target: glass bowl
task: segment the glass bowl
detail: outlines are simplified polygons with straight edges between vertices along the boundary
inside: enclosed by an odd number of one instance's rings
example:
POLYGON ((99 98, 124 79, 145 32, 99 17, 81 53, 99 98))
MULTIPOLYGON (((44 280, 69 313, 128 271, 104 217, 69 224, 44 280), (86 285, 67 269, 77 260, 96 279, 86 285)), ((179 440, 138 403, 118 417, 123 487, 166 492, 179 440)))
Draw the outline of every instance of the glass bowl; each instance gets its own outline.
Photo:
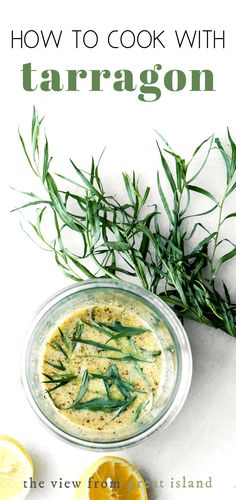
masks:
POLYGON ((191 382, 192 368, 192 357, 188 339, 185 330, 175 314, 168 305, 155 295, 139 286, 118 280, 104 279, 97 279, 70 286, 60 291, 47 300, 36 313, 31 323, 23 350, 21 375, 24 389, 28 399, 36 414, 45 425, 58 436, 69 442, 84 448, 103 451, 108 451, 125 448, 139 443, 145 439, 167 427, 174 419, 182 407, 187 396, 191 382), (123 307, 127 307, 134 312, 151 327, 158 337, 162 347, 164 363, 161 391, 154 407, 131 434, 128 425, 118 438, 112 438, 103 433, 98 432, 96 436, 90 434, 88 429, 82 430, 61 416, 43 389, 40 376, 43 349, 48 337, 65 319, 78 309, 102 304, 123 307), (158 329, 160 318, 167 329, 158 329))

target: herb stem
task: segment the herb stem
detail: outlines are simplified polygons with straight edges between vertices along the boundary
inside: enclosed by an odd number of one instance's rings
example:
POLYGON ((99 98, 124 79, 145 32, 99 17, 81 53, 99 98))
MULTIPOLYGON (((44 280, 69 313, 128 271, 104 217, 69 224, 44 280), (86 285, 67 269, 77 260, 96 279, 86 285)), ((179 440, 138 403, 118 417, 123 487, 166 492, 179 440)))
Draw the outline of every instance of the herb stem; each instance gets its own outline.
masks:
POLYGON ((76 176, 75 180, 61 176, 57 177, 71 182, 71 191, 63 191, 57 185, 55 177, 49 172, 51 163, 47 138, 41 154, 39 144, 41 122, 34 107, 31 130, 31 139, 32 153, 28 153, 23 137, 19 134, 22 147, 28 163, 34 173, 42 182, 47 195, 44 199, 31 192, 24 192, 32 200, 18 209, 26 209, 34 203, 37 211, 36 223, 28 221, 30 229, 44 247, 52 252, 57 264, 68 278, 78 282, 86 278, 100 278, 106 276, 115 280, 120 280, 126 275, 127 279, 134 275, 143 287, 161 295, 164 300, 169 303, 180 318, 191 318, 201 323, 223 329, 231 335, 236 336, 236 310, 225 283, 223 294, 216 289, 216 277, 223 264, 236 256, 236 245, 225 238, 234 248, 218 257, 218 249, 223 239, 219 239, 225 219, 235 220, 236 212, 229 213, 223 218, 225 199, 236 192, 236 145, 228 130, 229 148, 224 148, 219 140, 211 135, 197 147, 188 163, 171 149, 164 139, 164 149, 158 145, 163 172, 171 189, 172 199, 164 192, 158 171, 157 178, 158 202, 169 220, 169 231, 166 225, 162 228, 159 219, 159 211, 155 203, 154 210, 148 203, 150 188, 140 189, 135 173, 131 176, 124 172, 123 177, 126 199, 121 202, 113 195, 106 194, 98 169, 93 160, 90 172, 80 169, 70 160, 76 176), (200 185, 196 181, 208 162, 212 149, 217 149, 222 158, 227 178, 225 191, 219 203, 213 194, 200 185), (54 217, 56 237, 51 239, 52 243, 48 243, 42 232, 42 221, 47 207, 54 217), (73 232, 83 245, 82 257, 72 252, 64 243, 64 228, 73 232), (199 197, 198 205, 201 206, 201 199, 208 199, 214 202, 214 206, 197 214, 195 209, 189 215, 184 215, 187 210, 191 210, 193 202, 192 191, 199 197), (216 231, 212 234, 202 221, 202 217, 214 211, 219 209, 216 231), (198 240, 198 244, 190 254, 185 253, 188 242, 199 228, 207 232, 207 237, 198 240), (207 151, 195 173, 188 178, 188 171, 191 161, 196 158, 203 145, 207 145, 207 151), (69 198, 77 202, 80 213, 75 214, 68 209, 67 202, 69 198), (175 168, 167 161, 166 154, 175 162, 175 168), (91 273, 88 257, 96 269, 91 273), (187 220, 190 227, 186 228, 182 223, 187 220), (182 210, 183 197, 188 196, 182 210), (38 214, 38 204, 44 207, 38 214), (58 220, 63 224, 60 228, 58 220), (143 210, 147 215, 142 216, 143 210))
POLYGON ((223 197, 220 203, 219 204, 219 214, 217 226, 216 230, 216 234, 214 238, 214 242, 213 249, 210 261, 211 263, 211 269, 213 273, 214 262, 217 246, 219 239, 220 234, 220 230, 222 223, 222 216, 224 204, 227 194, 228 189, 228 185, 227 188, 223 197))

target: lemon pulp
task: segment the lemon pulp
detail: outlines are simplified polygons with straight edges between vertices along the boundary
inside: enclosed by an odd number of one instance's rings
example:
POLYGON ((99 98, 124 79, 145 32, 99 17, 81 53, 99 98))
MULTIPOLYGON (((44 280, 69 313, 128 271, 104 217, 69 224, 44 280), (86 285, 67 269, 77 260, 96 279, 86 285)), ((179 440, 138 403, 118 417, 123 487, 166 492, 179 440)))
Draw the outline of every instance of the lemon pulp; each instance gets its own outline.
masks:
POLYGON ((27 452, 22 445, 12 438, 7 436, 0 436, 0 496, 1 500, 5 500, 22 499, 26 497, 30 490, 26 489, 24 486, 24 481, 28 480, 29 477, 33 477, 33 464, 31 459, 27 452))
POLYGON ((108 456, 100 459, 86 469, 80 478, 80 487, 75 491, 74 500, 144 500, 148 500, 147 490, 145 485, 145 481, 139 472, 134 466, 124 459, 116 456, 108 456))

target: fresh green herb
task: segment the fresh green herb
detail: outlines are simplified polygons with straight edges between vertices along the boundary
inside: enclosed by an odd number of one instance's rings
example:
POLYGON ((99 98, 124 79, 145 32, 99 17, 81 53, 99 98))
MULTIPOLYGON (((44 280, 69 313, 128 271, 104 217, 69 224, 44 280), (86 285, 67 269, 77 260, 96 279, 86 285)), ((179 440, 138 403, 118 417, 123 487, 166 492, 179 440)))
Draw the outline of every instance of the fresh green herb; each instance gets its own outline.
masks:
POLYGON ((94 321, 88 321, 82 320, 83 324, 95 329, 101 333, 102 333, 105 335, 109 336, 109 338, 114 339, 116 338, 114 334, 108 327, 109 326, 103 325, 94 321))
MULTIPOLYGON (((84 329, 84 325, 81 322, 77 323, 75 327, 71 337, 70 336, 68 331, 64 332, 62 331, 60 327, 58 327, 58 331, 59 331, 62 344, 58 342, 54 339, 49 343, 50 346, 56 350, 61 352, 68 360, 75 349, 76 343, 80 341, 80 338, 84 329)), ((60 368, 56 367, 59 369, 62 369, 62 367, 60 368)), ((49 361, 48 364, 50 364, 49 361)))
MULTIPOLYGON (((124 332, 122 333, 118 333, 115 337, 116 340, 120 338, 126 338, 136 336, 143 334, 143 332, 124 332)), ((111 342, 109 341, 113 339, 109 339, 106 343, 111 342)))
POLYGON ((138 406, 135 412, 133 417, 132 422, 136 422, 139 418, 142 412, 145 408, 147 405, 149 401, 149 400, 150 399, 146 400, 138 406))
POLYGON ((129 394, 130 392, 132 393, 136 392, 135 388, 130 384, 122 379, 120 376, 118 369, 115 365, 112 365, 110 368, 110 376, 111 378, 114 382, 121 394, 125 399, 128 398, 129 398, 129 394))
POLYGON ((73 352, 76 346, 77 342, 76 343, 76 338, 79 340, 82 334, 84 329, 84 326, 81 322, 77 323, 73 331, 71 340, 71 344, 72 352, 73 352))
POLYGON ((133 392, 134 393, 136 392, 134 388, 133 388, 130 383, 131 388, 127 387, 123 381, 119 380, 119 378, 116 378, 115 381, 115 383, 118 389, 121 394, 125 399, 129 396, 129 392, 133 392))
POLYGON ((118 361, 128 361, 126 362, 134 361, 138 361, 146 363, 151 363, 151 360, 146 358, 147 357, 139 357, 129 354, 131 355, 124 356, 114 357, 106 355, 97 355, 89 354, 87 355, 77 355, 77 357, 82 358, 93 358, 106 359, 118 361))
POLYGON ((85 394, 85 393, 87 389, 89 378, 88 372, 89 371, 85 370, 84 371, 82 378, 80 389, 78 394, 74 402, 73 403, 72 408, 75 408, 76 406, 81 400, 85 394))
POLYGON ((60 360, 59 363, 60 364, 55 364, 51 362, 47 361, 46 362, 47 364, 52 367, 58 370, 65 371, 66 369, 66 368, 60 360))
POLYGON ((139 375, 140 376, 147 386, 147 387, 152 388, 152 385, 146 376, 143 372, 142 368, 137 364, 136 363, 135 368, 137 371, 139 375))
POLYGON ((103 381, 106 392, 108 398, 111 398, 112 397, 110 388, 110 384, 108 380, 106 379, 103 380, 103 381))
POLYGON ((80 402, 74 405, 74 409, 77 410, 81 409, 85 409, 93 411, 113 411, 124 406, 124 403, 129 404, 134 400, 130 398, 128 401, 126 401, 118 399, 113 399, 106 397, 102 397, 104 398, 95 398, 84 402, 80 402))
POLYGON ((119 349, 111 346, 107 346, 107 344, 102 343, 91 340, 79 338, 78 340, 76 337, 75 341, 80 343, 90 345, 98 348, 102 350, 114 351, 122 353, 120 352, 123 352, 119 349))
POLYGON ((91 378, 97 378, 107 382, 110 382, 110 384, 114 383, 120 391, 123 396, 126 397, 130 395, 127 393, 133 393, 137 392, 138 393, 143 393, 143 391, 141 391, 134 387, 132 384, 125 380, 121 377, 118 369, 117 366, 113 365, 110 367, 109 374, 90 373, 91 378))
POLYGON ((120 322, 116 321, 111 324, 102 323, 98 323, 98 325, 104 327, 108 328, 114 332, 118 332, 115 338, 122 337, 130 337, 144 333, 145 333, 150 330, 148 328, 138 327, 131 327, 125 326, 120 322))
POLYGON ((64 348, 59 343, 53 339, 49 344, 50 346, 56 350, 61 352, 67 359, 68 357, 68 355, 64 348))
MULTIPOLYGON (((149 331, 146 329, 141 329, 129 328, 123 327, 123 331, 120 331, 122 332, 116 334, 115 337, 116 340, 123 337, 128 338, 130 337, 142 335, 143 333, 149 331)), ((110 339, 106 342, 108 342, 112 339, 110 339)))
POLYGON ((66 353, 68 358, 69 358, 71 353, 72 347, 71 341, 70 339, 69 332, 67 331, 65 332, 64 333, 58 325, 58 329, 60 333, 62 343, 64 346, 63 348, 66 353))
POLYGON ((42 375, 52 381, 53 379, 53 377, 45 373, 42 373, 42 375))
POLYGON ((137 349, 135 345, 134 341, 132 337, 129 337, 128 340, 132 350, 135 352, 137 352, 137 349))
MULTIPOLYGON (((225 203, 236 191, 236 146, 228 130, 229 147, 225 148, 219 139, 209 138, 199 145, 188 162, 172 151, 165 140, 163 149, 157 141, 163 173, 170 187, 171 197, 167 196, 163 186, 162 175, 157 172, 157 183, 158 205, 148 206, 149 186, 141 192, 135 172, 131 177, 125 172, 123 177, 127 200, 120 202, 115 196, 106 194, 99 171, 99 165, 92 160, 90 172, 85 172, 70 161, 76 178, 70 178, 59 175, 57 178, 71 184, 71 189, 66 191, 57 186, 56 177, 50 172, 51 160, 47 138, 42 155, 39 146, 41 122, 34 108, 32 123, 31 140, 32 154, 28 153, 24 140, 20 133, 20 139, 27 161, 34 173, 43 184, 47 198, 41 198, 30 191, 23 194, 31 199, 20 208, 36 207, 37 213, 36 223, 29 222, 29 228, 44 247, 54 255, 57 264, 68 278, 79 282, 86 278, 109 277, 117 280, 125 276, 135 276, 144 287, 161 296, 175 311, 180 318, 188 318, 213 327, 222 329, 232 336, 236 336, 236 305, 231 298, 227 285, 223 282, 223 292, 219 287, 219 270, 236 256, 236 244, 223 237, 222 231, 226 220, 235 220, 235 212, 225 213, 225 203), (221 155, 225 170, 225 186, 220 200, 216 199, 215 195, 201 186, 199 179, 213 148, 221 155), (52 212, 55 225, 55 234, 52 242, 48 242, 42 233, 42 223, 47 212, 52 212), (64 233, 66 229, 77 234, 78 248, 83 250, 81 255, 69 249, 64 242, 64 233), (215 231, 209 230, 202 222, 204 216, 213 212, 218 213, 215 231), (204 159, 199 165, 195 173, 191 172, 192 162, 204 146, 208 148, 204 159), (210 206, 203 212, 194 212, 194 197, 198 197, 198 207, 204 199, 209 200, 210 206), (159 220, 159 213, 164 210, 168 221, 169 228, 159 220), (191 238, 206 231, 206 236, 200 236, 194 248, 191 248, 191 238), (230 248, 222 254, 223 243, 230 248)), ((29 233, 23 225, 24 230, 29 233)))
MULTIPOLYGON (((146 394, 146 392, 138 389, 130 382, 122 378, 117 366, 113 364, 110 367, 108 373, 89 373, 87 369, 84 370, 79 391, 77 396, 73 402, 73 404, 67 408, 59 406, 56 404, 52 397, 51 398, 56 407, 63 410, 72 409, 76 410, 83 409, 88 409, 92 411, 102 410, 105 411, 116 411, 114 418, 121 414, 136 398, 138 393, 146 394), (88 389, 88 382, 93 379, 99 379, 103 381, 106 392, 106 397, 102 396, 82 403, 81 401, 83 397, 88 389), (120 400, 112 398, 112 394, 111 389, 112 385, 116 386, 120 393, 123 399, 120 400)), ((48 390, 49 395, 57 389, 64 386, 78 376, 70 373, 64 373, 60 377, 57 375, 50 375, 45 374, 45 376, 48 380, 43 381, 44 384, 53 384, 53 387, 48 390)), ((58 365, 50 362, 46 364, 60 370, 65 369, 62 363, 58 365)))
MULTIPOLYGON (((107 343, 95 342, 97 341, 82 338, 81 334, 79 338, 75 337, 74 338, 74 342, 77 342, 89 345, 91 345, 100 349, 104 351, 104 350, 118 352, 122 354, 126 357, 127 356, 131 356, 133 360, 134 359, 138 361, 142 361, 146 362, 148 361, 145 356, 140 353, 137 352, 137 350, 128 349, 123 346, 122 347, 119 343, 120 347, 118 348, 112 346, 108 346, 107 343)), ((93 328, 97 329, 97 327, 101 328, 98 324, 94 322, 91 323, 89 322, 84 323, 91 328, 93 328), (93 324, 97 325, 98 326, 93 326, 95 325, 93 324)), ((116 336, 112 336, 111 340, 115 340, 118 336, 117 334, 116 336)), ((102 327, 102 331, 103 329, 105 327, 102 327)))
POLYGON ((69 333, 66 331, 64 334, 60 328, 59 326, 58 329, 60 333, 61 339, 64 345, 65 345, 65 350, 66 348, 67 354, 70 350, 70 344, 69 333))
MULTIPOLYGON (((45 381, 42 382, 45 384, 54 384, 54 387, 48 390, 47 392, 50 393, 55 390, 67 384, 74 379, 78 378, 77 377, 77 375, 69 374, 70 373, 61 375, 61 378, 56 378, 52 377, 51 380, 45 381)), ((58 377, 58 375, 55 376, 58 377)))
POLYGON ((111 420, 113 420, 119 416, 125 409, 126 411, 126 408, 132 404, 136 398, 136 396, 133 396, 125 400, 124 404, 120 406, 120 407, 117 411, 114 416, 111 420))

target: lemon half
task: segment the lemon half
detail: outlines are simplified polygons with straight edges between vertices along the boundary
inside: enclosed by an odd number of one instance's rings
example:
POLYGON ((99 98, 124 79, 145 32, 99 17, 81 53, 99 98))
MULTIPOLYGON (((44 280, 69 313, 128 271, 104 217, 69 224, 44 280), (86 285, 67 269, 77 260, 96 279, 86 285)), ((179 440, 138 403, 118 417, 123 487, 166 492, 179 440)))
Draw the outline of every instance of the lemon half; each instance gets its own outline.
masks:
POLYGON ((24 481, 28 481, 29 477, 33 477, 33 464, 31 459, 27 452, 22 445, 12 438, 7 436, 0 435, 0 500, 15 500, 24 499, 30 491, 30 489, 24 487, 24 481))
POLYGON ((88 467, 83 473, 80 478, 80 485, 76 490, 73 500, 148 500, 147 492, 144 480, 139 472, 134 466, 124 459, 116 456, 107 456, 100 459, 88 467))

